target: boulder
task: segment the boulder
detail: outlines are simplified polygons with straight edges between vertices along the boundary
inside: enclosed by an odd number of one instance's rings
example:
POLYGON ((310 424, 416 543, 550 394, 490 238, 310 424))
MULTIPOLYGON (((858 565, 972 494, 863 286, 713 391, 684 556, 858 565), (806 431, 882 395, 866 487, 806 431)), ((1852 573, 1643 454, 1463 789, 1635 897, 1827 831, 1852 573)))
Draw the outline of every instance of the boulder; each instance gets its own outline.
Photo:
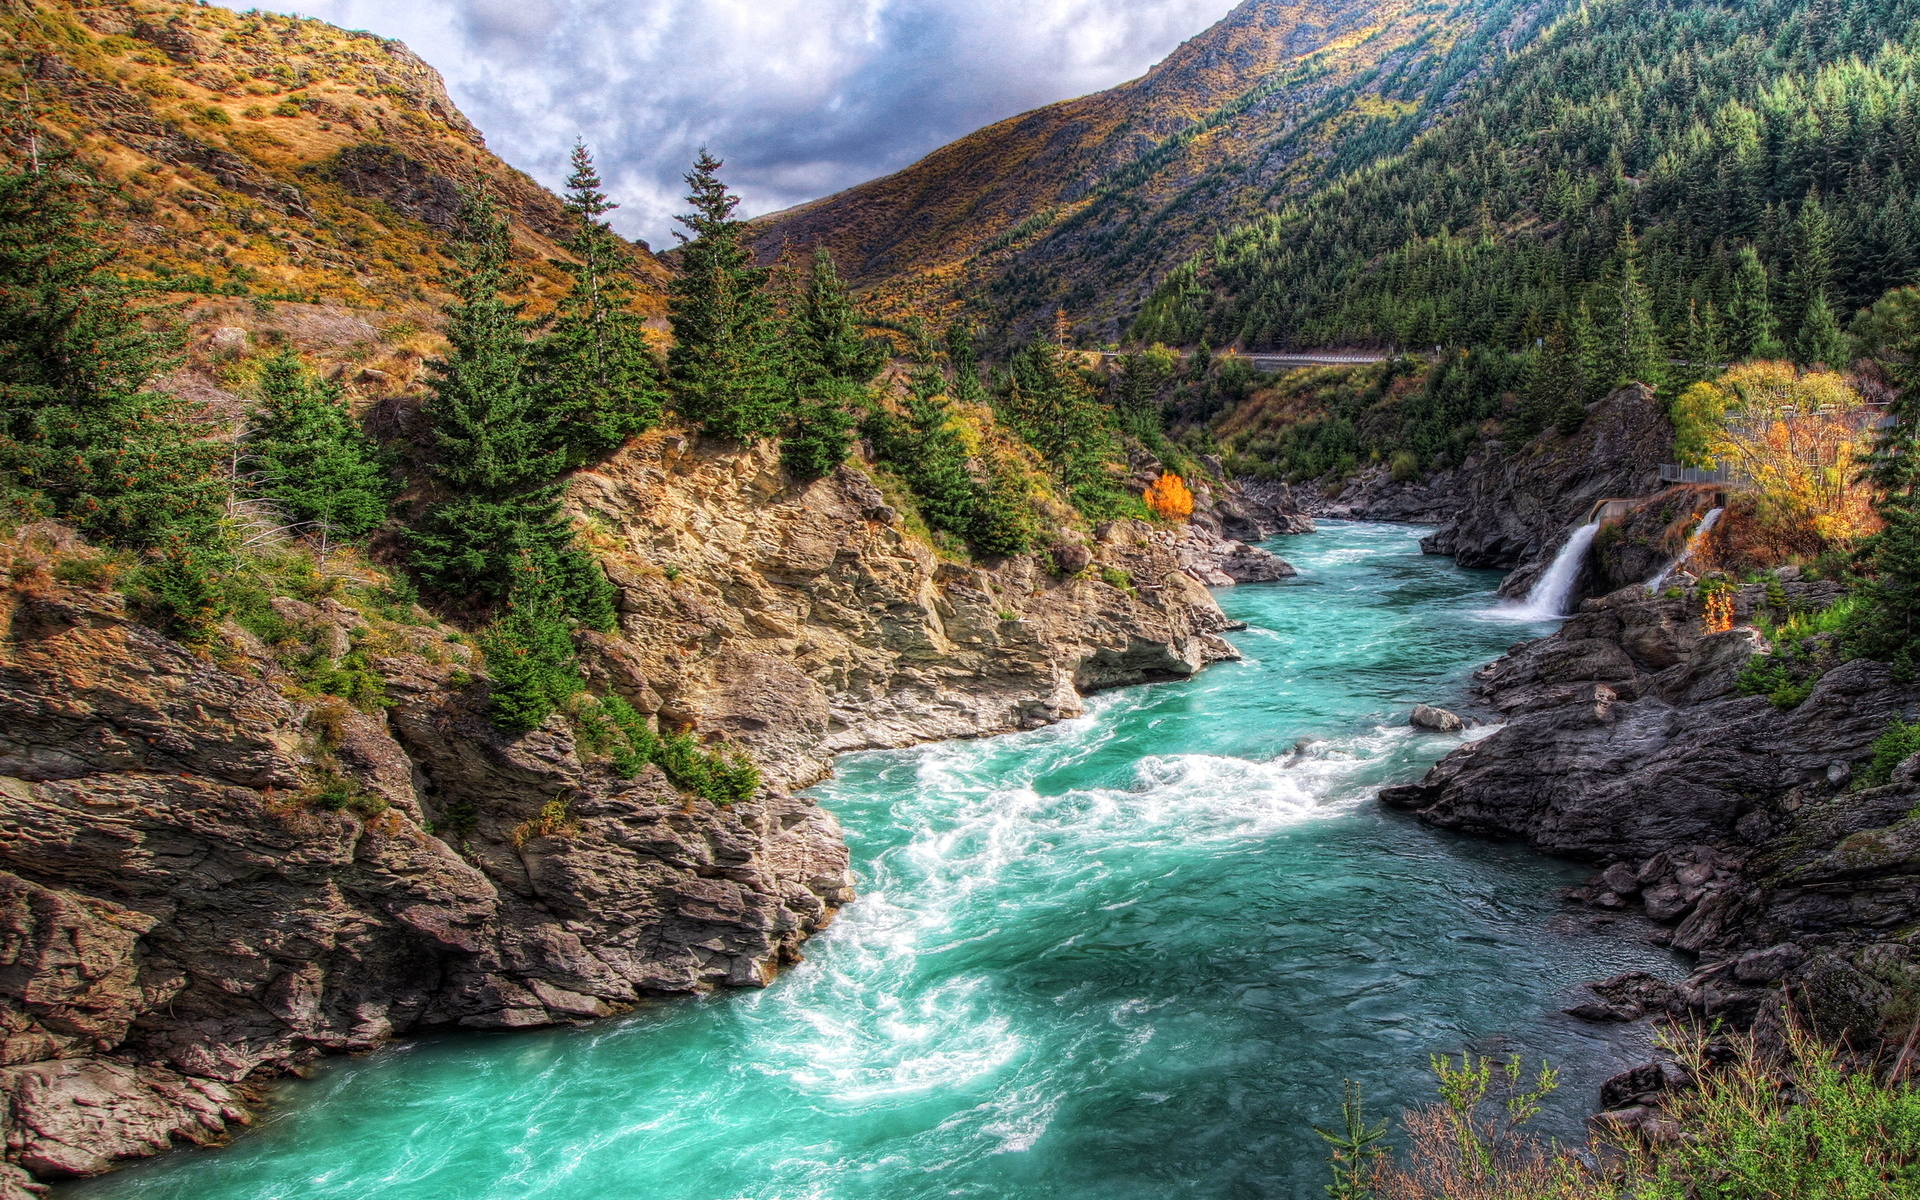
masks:
POLYGON ((1465 724, 1462 718, 1449 711, 1424 704, 1418 704, 1412 711, 1409 722, 1412 726, 1429 730, 1443 732, 1458 732, 1464 730, 1465 724))

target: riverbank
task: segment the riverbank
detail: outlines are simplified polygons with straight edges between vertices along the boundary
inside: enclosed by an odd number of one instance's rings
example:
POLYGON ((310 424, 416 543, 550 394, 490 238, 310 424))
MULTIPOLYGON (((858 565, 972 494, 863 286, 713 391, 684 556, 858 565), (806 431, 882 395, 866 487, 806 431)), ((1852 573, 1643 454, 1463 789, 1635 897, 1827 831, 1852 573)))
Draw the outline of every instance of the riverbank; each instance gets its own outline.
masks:
POLYGON ((708 1198, 719 1195, 1082 1197, 1300 1195, 1320 1187, 1323 1151, 1309 1127, 1334 1119, 1341 1077, 1362 1078, 1378 1111, 1428 1098, 1425 1054, 1469 1048, 1546 1055, 1571 1068, 1554 1128, 1574 1137, 1599 1080, 1642 1057, 1642 1042, 1562 1016, 1585 981, 1636 968, 1679 976, 1667 952, 1613 935, 1610 914, 1571 919, 1556 898, 1585 872, 1520 849, 1427 830, 1370 802, 1379 785, 1410 779, 1460 740, 1407 727, 1411 704, 1453 696, 1523 628, 1480 619, 1498 576, 1420 554, 1414 528, 1333 524, 1285 545, 1299 579, 1220 593, 1242 659, 1195 678, 1099 697, 1083 719, 1008 737, 842 757, 838 776, 813 794, 845 825, 863 897, 768 991, 661 1005, 577 1030, 434 1039, 323 1067, 314 1081, 281 1084, 261 1126, 219 1152, 186 1152, 69 1190, 85 1198, 430 1197, 708 1198))

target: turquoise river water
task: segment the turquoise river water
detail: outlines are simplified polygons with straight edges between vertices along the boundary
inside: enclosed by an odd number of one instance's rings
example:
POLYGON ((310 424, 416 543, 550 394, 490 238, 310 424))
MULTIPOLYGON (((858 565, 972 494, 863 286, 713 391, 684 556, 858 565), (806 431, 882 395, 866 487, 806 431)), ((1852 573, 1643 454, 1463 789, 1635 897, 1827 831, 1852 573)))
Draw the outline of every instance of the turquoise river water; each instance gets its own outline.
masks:
POLYGON ((1486 618, 1496 576, 1418 554, 1417 529, 1332 523, 1274 546, 1300 568, 1299 580, 1221 592, 1245 658, 1186 681, 1104 694, 1081 720, 1003 738, 847 756, 817 794, 846 824, 862 896, 770 989, 669 1003, 579 1029, 423 1038, 281 1086, 263 1120, 223 1150, 185 1151, 62 1191, 65 1200, 1125 1200, 1321 1197, 1324 1151, 1311 1126, 1334 1121, 1343 1077, 1359 1079, 1379 1115, 1431 1096, 1428 1054, 1474 1050, 1550 1057, 1569 1066, 1553 1127, 1574 1135, 1596 1084, 1636 1050, 1559 1014, 1581 982, 1628 969, 1674 970, 1665 953, 1586 928, 1555 897, 1583 872, 1514 847, 1436 833, 1374 802, 1378 785, 1413 778, 1460 739, 1408 728, 1410 705, 1460 697, 1470 672, 1516 639, 1552 628, 1486 618))

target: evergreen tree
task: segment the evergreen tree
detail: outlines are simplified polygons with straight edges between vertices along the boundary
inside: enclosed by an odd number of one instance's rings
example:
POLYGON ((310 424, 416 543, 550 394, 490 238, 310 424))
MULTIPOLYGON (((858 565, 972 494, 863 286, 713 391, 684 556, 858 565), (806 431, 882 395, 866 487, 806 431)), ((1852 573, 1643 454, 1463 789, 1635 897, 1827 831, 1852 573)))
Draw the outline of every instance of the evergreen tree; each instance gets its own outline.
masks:
POLYGON ((569 606, 563 587, 545 576, 531 553, 522 551, 515 569, 516 577, 502 615, 480 638, 490 681, 490 718, 499 726, 515 733, 535 729, 584 687, 569 630, 569 606))
POLYGON ((1849 365, 1848 339, 1840 328, 1837 318, 1826 292, 1815 292, 1807 309, 1796 345, 1795 359, 1803 365, 1823 365, 1836 370, 1843 370, 1849 365))
POLYGON ((863 338, 855 309, 827 250, 817 249, 806 287, 793 307, 788 340, 794 394, 789 425, 782 444, 783 461, 798 479, 820 478, 837 469, 851 449, 858 411, 864 410, 867 386, 888 359, 887 350, 863 338))
POLYGON ((429 473, 448 496, 430 506, 421 527, 412 532, 414 566, 429 585, 452 596, 508 600, 518 580, 536 576, 563 597, 570 616, 597 629, 612 626, 611 588, 590 555, 577 548, 560 514, 558 474, 567 463, 553 425, 529 383, 530 330, 519 306, 503 294, 516 281, 510 265, 511 242, 507 220, 489 196, 469 192, 463 201, 457 272, 449 282, 457 299, 448 314, 449 357, 433 363, 432 395, 426 407, 437 451, 429 473))
POLYGON ((988 398, 987 390, 981 379, 976 335, 971 326, 964 322, 957 321, 949 325, 943 340, 952 378, 950 388, 953 398, 962 403, 984 403, 988 398))
POLYGON ((1040 336, 1014 354, 1010 367, 1010 380, 1002 411, 1012 428, 1039 451, 1072 496, 1083 507, 1102 505, 1110 486, 1107 465, 1115 446, 1106 415, 1056 343, 1040 336))
POLYGON ((1914 337, 1898 348, 1893 372, 1902 389, 1886 409, 1891 422, 1880 431, 1868 472, 1879 496, 1876 507, 1884 528, 1864 543, 1857 558, 1869 576, 1843 636, 1848 653, 1892 663, 1901 681, 1911 681, 1920 665, 1920 337, 1914 337))
POLYGON ((1629 224, 1623 231, 1616 248, 1618 274, 1609 369, 1603 377, 1611 387, 1621 387, 1634 383, 1643 383, 1657 388, 1664 382, 1666 371, 1665 351, 1653 315, 1653 298, 1644 280, 1638 240, 1629 224))
POLYGON ((1717 377, 1726 364, 1726 357, 1722 341, 1723 329, 1715 306, 1709 301, 1703 312, 1698 302, 1690 302, 1686 342, 1684 349, 1688 381, 1693 382, 1717 377))
POLYGON ((104 228, 85 219, 85 195, 95 184, 68 162, 56 160, 37 171, 0 166, 0 497, 20 515, 52 515, 71 521, 88 535, 117 545, 165 552, 181 570, 213 570, 229 487, 221 469, 227 454, 188 403, 150 389, 151 381, 173 364, 180 342, 179 328, 163 312, 142 306, 110 269, 117 257, 104 228))
POLYGON ((1834 232, 1831 219, 1817 190, 1804 199, 1795 220, 1793 235, 1793 268, 1788 277, 1788 311, 1796 317, 1792 325, 1794 357, 1801 363, 1827 362, 1837 340, 1838 324, 1832 307, 1831 292, 1834 267, 1834 232))
POLYGON ((682 235, 681 272, 671 287, 671 317, 675 341, 668 358, 669 376, 679 414, 717 437, 748 443, 782 430, 788 390, 778 326, 767 286, 769 272, 755 267, 745 240, 745 224, 732 216, 739 203, 717 176, 723 164, 703 151, 687 177, 693 212, 678 218, 694 235, 682 235))
POLYGON ((1557 322, 1547 335, 1534 362, 1527 392, 1521 408, 1519 428, 1515 431, 1522 439, 1531 437, 1551 424, 1571 425, 1575 430, 1584 419, 1587 383, 1574 343, 1564 324, 1557 322))
POLYGON ((605 194, 592 157, 585 145, 575 144, 565 206, 576 225, 565 245, 577 261, 562 265, 573 277, 573 285, 533 354, 534 386, 560 441, 575 460, 610 450, 659 422, 666 398, 663 371, 646 341, 640 318, 631 310, 634 288, 621 239, 602 218, 617 207, 605 194))
POLYGON ((1730 349, 1733 357, 1747 359, 1773 359, 1781 357, 1784 352, 1779 340, 1778 327, 1770 297, 1768 276, 1756 250, 1751 246, 1744 246, 1739 253, 1729 301, 1730 349))
POLYGON ((254 414, 247 442, 262 493, 295 522, 317 529, 328 539, 355 539, 369 532, 383 520, 394 491, 381 450, 354 421, 338 385, 325 381, 307 368, 296 353, 288 348, 264 363, 258 383, 261 404, 254 414))

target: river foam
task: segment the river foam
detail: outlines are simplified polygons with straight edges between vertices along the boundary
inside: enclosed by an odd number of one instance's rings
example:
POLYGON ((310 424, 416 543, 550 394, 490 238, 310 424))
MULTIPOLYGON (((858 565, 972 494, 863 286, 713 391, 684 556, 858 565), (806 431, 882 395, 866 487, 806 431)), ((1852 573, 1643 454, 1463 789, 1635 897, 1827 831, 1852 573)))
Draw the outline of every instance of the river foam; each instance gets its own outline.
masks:
POLYGON ((1549 1054, 1573 1067, 1557 1130, 1578 1133, 1580 1094, 1625 1053, 1557 1013, 1579 980, 1667 962, 1663 953, 1562 926, 1552 892, 1578 874, 1519 849, 1437 834, 1371 802, 1378 785, 1412 778, 1462 738, 1412 729, 1405 718, 1414 701, 1450 701, 1511 634, 1477 620, 1496 579, 1418 553, 1416 529, 1335 524, 1277 547, 1303 571, 1303 585, 1246 586, 1220 594, 1252 657, 1199 678, 1095 697, 1085 718, 1002 738, 848 756, 817 794, 845 823, 863 894, 771 988, 661 1004, 581 1029, 427 1039, 286 1084, 260 1127, 219 1152, 186 1152, 69 1190, 92 1200, 609 1200, 1217 1200, 1318 1195, 1324 1149, 1310 1127, 1336 1118, 1341 1078, 1362 1080, 1380 1115, 1429 1095, 1425 1056, 1471 1046, 1549 1054))

